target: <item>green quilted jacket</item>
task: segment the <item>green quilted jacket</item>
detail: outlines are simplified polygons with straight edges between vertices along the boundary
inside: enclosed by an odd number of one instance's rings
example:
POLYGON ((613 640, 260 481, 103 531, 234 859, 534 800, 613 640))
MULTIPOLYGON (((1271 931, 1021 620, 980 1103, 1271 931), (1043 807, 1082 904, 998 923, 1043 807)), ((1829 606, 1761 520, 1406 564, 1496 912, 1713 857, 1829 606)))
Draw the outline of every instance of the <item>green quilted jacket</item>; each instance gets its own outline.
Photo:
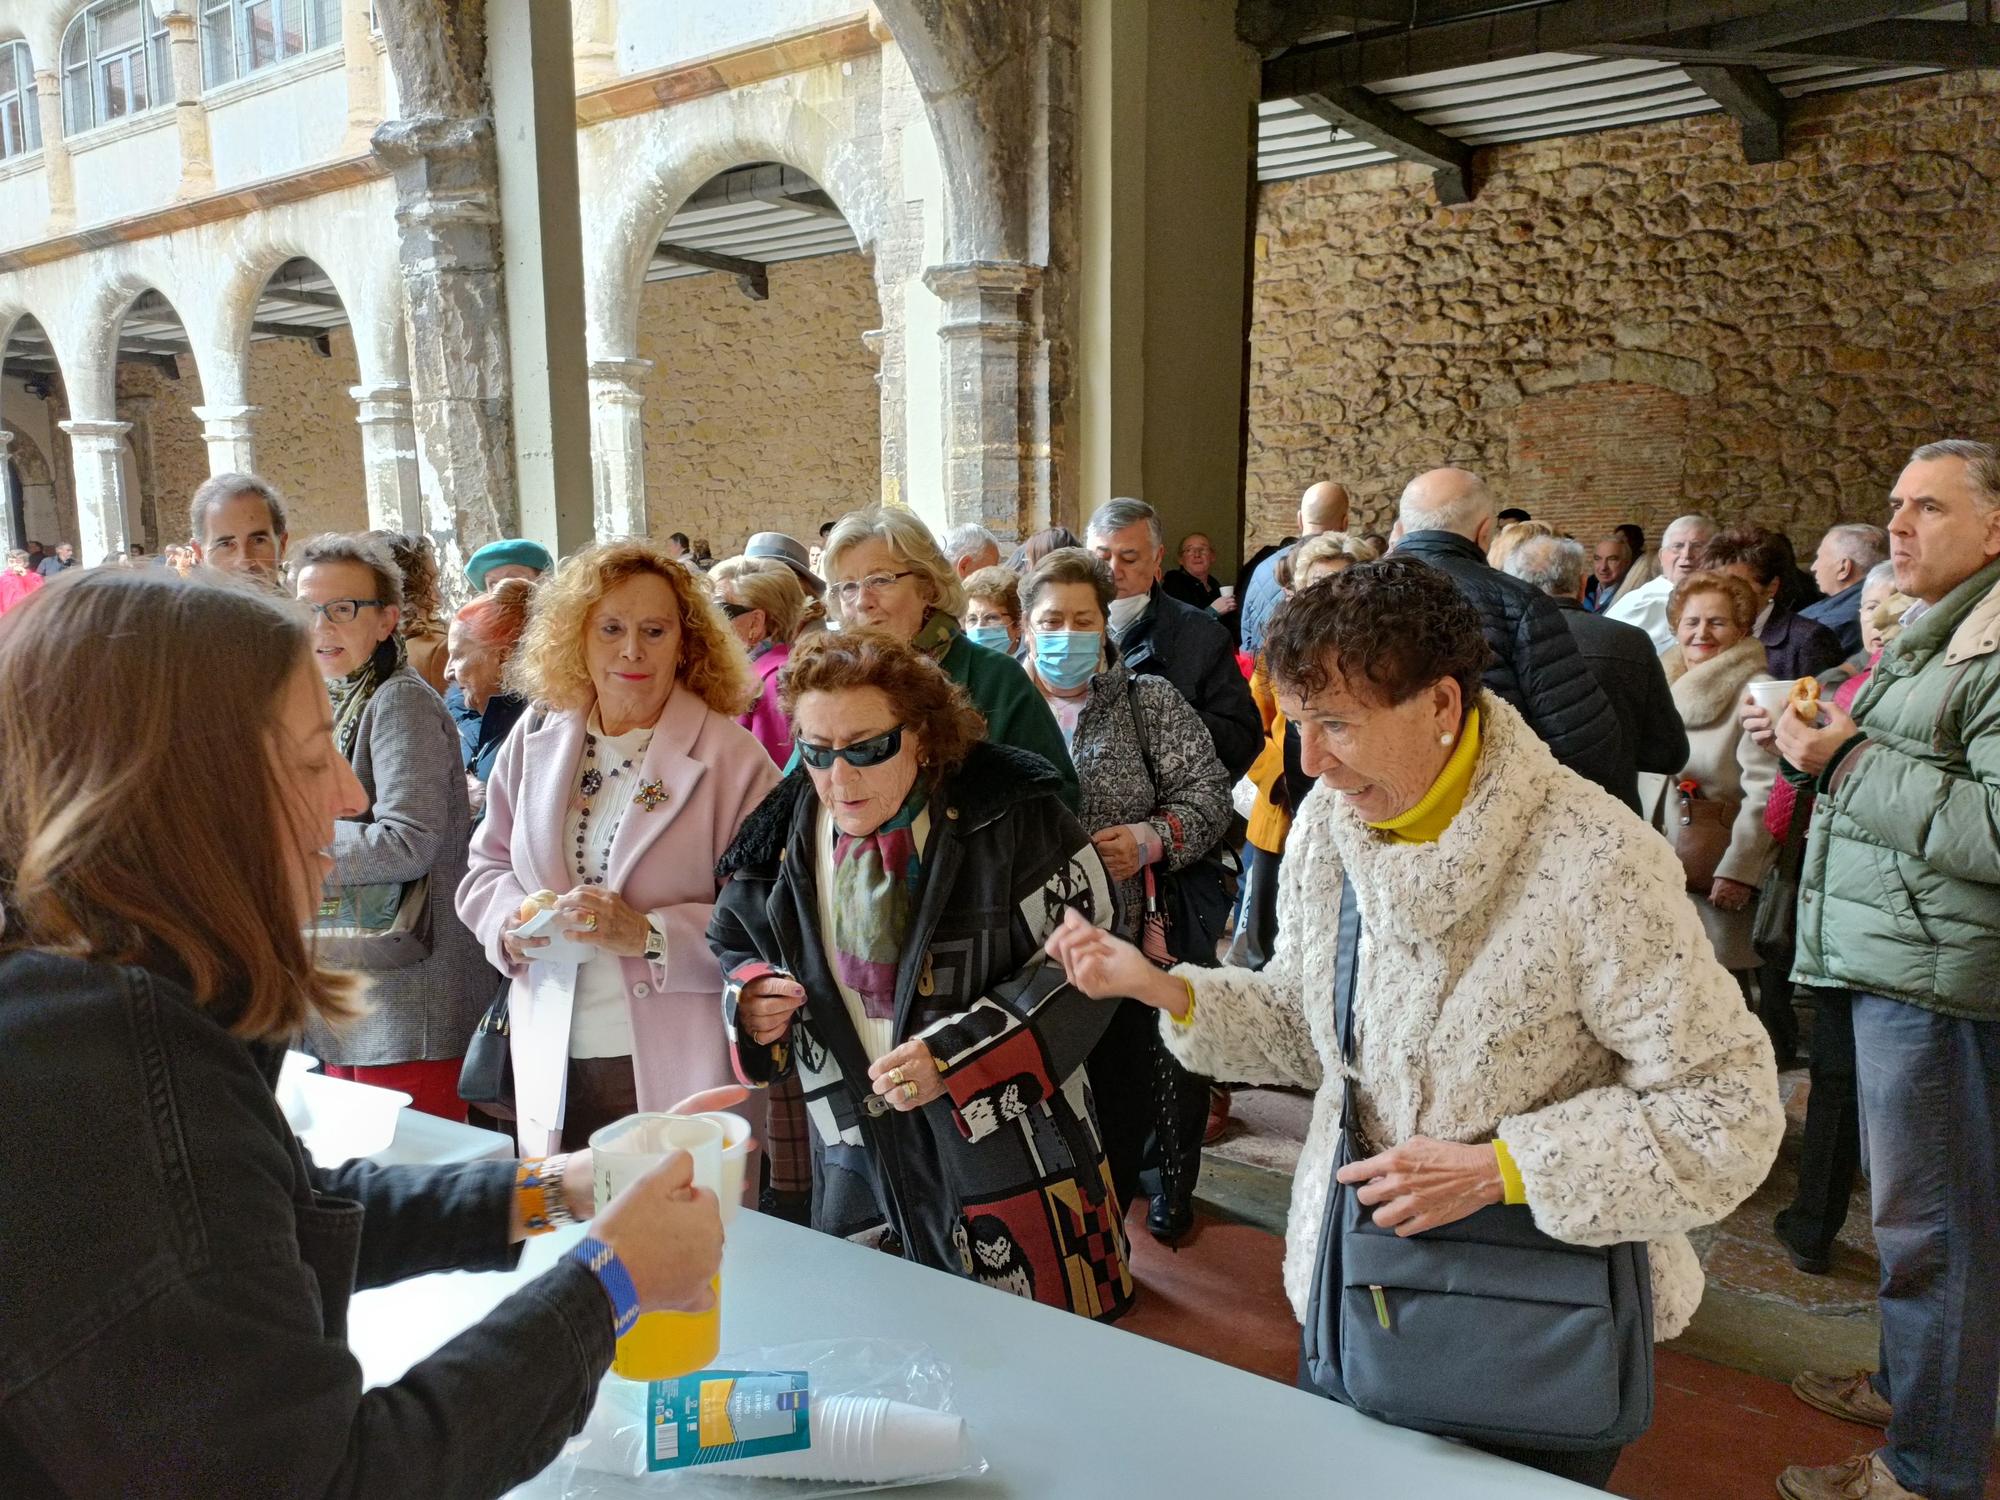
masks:
POLYGON ((1886 653, 1852 707, 1863 734, 1823 774, 1802 877, 1795 976, 1798 982, 1882 994, 1957 1018, 2000 1019, 2000 561, 1964 582, 1902 633, 1886 653))

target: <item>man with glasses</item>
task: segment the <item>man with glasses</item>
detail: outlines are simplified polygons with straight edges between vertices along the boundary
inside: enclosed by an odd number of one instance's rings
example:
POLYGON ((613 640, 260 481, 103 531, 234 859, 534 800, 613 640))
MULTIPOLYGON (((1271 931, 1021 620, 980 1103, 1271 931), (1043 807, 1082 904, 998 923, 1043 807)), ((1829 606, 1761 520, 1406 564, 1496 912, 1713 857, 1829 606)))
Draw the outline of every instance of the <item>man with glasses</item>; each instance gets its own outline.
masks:
POLYGON ((261 477, 242 473, 227 473, 210 477, 195 491, 190 508, 190 534, 196 559, 209 567, 251 578, 277 591, 288 539, 285 506, 276 489, 261 477))
POLYGON ((1088 548, 1111 567, 1116 595, 1109 609, 1109 627, 1123 662, 1132 672, 1163 677, 1193 706, 1208 728, 1219 760, 1233 779, 1242 776, 1262 748, 1265 735, 1262 719, 1236 660, 1231 636, 1213 615, 1170 596, 1157 581, 1165 552, 1162 526, 1155 508, 1137 499, 1119 498, 1102 505, 1090 518, 1086 534, 1088 548))

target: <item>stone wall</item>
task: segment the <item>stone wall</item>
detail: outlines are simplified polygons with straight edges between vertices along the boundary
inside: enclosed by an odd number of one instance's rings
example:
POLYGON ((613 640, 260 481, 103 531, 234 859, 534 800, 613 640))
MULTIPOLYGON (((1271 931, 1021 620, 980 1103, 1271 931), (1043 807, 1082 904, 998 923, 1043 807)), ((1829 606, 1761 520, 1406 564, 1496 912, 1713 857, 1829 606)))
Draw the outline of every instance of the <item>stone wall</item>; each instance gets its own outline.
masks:
POLYGON ((331 356, 322 356, 313 344, 293 339, 268 339, 251 344, 247 384, 249 401, 261 408, 255 420, 255 450, 260 471, 287 498, 290 535, 296 540, 327 531, 366 530, 368 517, 356 404, 348 391, 359 381, 354 345, 346 327, 331 334, 331 356))
POLYGON ((1652 532, 1688 508, 1781 525, 1808 546, 1835 519, 1880 519, 1886 492, 1910 447, 1945 434, 1995 438, 2000 372, 2000 71, 1953 75, 1798 101, 1782 163, 1745 165, 1733 122, 1721 115, 1480 151, 1475 202, 1441 209, 1421 171, 1396 165, 1269 184, 1260 191, 1255 244, 1245 523, 1253 545, 1291 530, 1299 491, 1317 478, 1343 479, 1359 501, 1356 522, 1387 529, 1401 484, 1423 468, 1454 461, 1485 472, 1501 497, 1590 538, 1612 522, 1637 519, 1652 532))
POLYGON ((187 513, 194 491, 209 474, 209 458, 200 423, 191 410, 204 400, 192 359, 184 355, 177 360, 181 373, 176 379, 153 367, 126 363, 118 366, 118 418, 135 423, 129 442, 150 441, 150 476, 144 463, 138 465, 142 514, 150 501, 152 535, 142 527, 132 538, 155 550, 187 541, 187 513), (142 492, 150 481, 150 493, 142 492))
POLYGON ((752 532, 775 528, 812 542, 821 522, 881 498, 880 409, 874 362, 861 335, 882 325, 870 263, 863 255, 848 253, 771 265, 769 301, 751 301, 728 275, 715 273, 648 284, 641 297, 639 356, 655 362, 645 384, 644 433, 648 519, 656 538, 677 530, 709 539, 715 558, 733 555, 752 532))

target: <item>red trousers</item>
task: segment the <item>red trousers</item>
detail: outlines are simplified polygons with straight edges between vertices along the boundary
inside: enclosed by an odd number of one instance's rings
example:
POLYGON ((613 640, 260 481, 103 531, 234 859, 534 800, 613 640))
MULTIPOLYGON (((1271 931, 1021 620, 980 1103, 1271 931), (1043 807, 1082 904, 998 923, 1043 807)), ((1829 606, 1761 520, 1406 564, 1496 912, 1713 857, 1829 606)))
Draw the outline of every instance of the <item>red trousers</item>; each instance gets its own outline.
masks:
POLYGON ((463 1060, 448 1059, 373 1066, 341 1066, 322 1064, 322 1070, 327 1076, 409 1093, 415 1110, 462 1123, 467 1121, 467 1106, 456 1093, 463 1060))

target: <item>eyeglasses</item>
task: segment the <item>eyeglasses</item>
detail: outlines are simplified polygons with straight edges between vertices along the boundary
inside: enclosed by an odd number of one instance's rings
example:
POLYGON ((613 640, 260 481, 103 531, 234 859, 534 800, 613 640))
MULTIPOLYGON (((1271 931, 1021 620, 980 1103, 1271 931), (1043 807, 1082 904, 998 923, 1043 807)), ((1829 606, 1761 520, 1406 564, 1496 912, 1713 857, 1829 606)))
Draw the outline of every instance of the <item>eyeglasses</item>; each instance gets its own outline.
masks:
POLYGON ((896 756, 901 748, 904 725, 899 724, 879 735, 841 747, 815 744, 800 738, 797 742, 801 758, 808 767, 817 770, 829 770, 836 759, 843 759, 856 769, 872 768, 896 756))
POLYGON ((329 623, 336 625, 353 623, 362 607, 381 607, 385 602, 381 599, 333 599, 322 605, 305 601, 316 617, 322 617, 329 623))
POLYGON ((719 607, 726 618, 733 621, 751 612, 754 607, 728 602, 722 602, 719 607))
POLYGON ((875 595, 889 588, 897 581, 914 575, 913 570, 904 570, 899 572, 871 574, 857 581, 842 582, 834 586, 834 591, 843 604, 852 603, 864 593, 875 595))

